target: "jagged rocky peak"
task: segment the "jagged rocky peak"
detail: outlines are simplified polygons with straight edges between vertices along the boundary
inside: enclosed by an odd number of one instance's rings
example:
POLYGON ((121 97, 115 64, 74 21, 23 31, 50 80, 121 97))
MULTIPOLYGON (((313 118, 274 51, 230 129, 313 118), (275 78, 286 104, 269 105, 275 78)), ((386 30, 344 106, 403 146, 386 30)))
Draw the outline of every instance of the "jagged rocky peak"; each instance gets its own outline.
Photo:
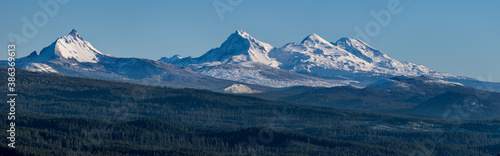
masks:
POLYGON ((251 37, 246 31, 242 30, 238 30, 233 34, 237 34, 241 36, 242 37, 246 38, 250 38, 251 37))
POLYGON ((38 56, 37 52, 35 51, 34 51, 27 56, 28 57, 34 57, 38 56))
POLYGON ((231 34, 226 41, 222 44, 220 48, 222 49, 229 50, 239 50, 251 48, 255 48, 260 49, 268 53, 271 49, 275 48, 269 44, 260 41, 256 39, 246 32, 247 31, 242 30, 238 30, 231 34))
POLYGON ((180 55, 176 54, 172 56, 171 59, 182 59, 182 57, 180 55))
POLYGON ((74 29, 72 29, 70 33, 67 35, 72 35, 73 36, 78 35, 78 32, 74 29))
POLYGON ((180 55, 177 54, 173 55, 174 56, 168 58, 166 57, 161 57, 161 59, 157 61, 168 63, 169 63, 179 60, 183 59, 182 58, 180 55))
POLYGON ((73 30, 67 35, 69 36, 77 38, 83 40, 83 39, 78 33, 75 29, 71 29, 73 30))

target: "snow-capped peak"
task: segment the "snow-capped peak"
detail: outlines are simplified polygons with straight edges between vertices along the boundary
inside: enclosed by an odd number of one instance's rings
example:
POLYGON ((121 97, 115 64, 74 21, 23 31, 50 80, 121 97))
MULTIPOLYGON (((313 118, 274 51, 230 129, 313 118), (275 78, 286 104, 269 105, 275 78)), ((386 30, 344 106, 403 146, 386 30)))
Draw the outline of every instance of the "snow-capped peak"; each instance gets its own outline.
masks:
POLYGON ((308 35, 305 39, 302 39, 304 40, 300 43, 305 45, 308 46, 313 46, 319 44, 323 44, 330 45, 332 44, 318 35, 316 34, 310 34, 312 35, 308 35))
MULTIPOLYGON (((350 47, 358 49, 362 49, 375 50, 375 49, 361 40, 359 39, 354 39, 346 37, 342 37, 342 38, 338 40, 338 41, 333 44, 342 48, 349 47, 350 47)), ((378 53, 382 54, 381 52, 378 53)))
POLYGON ((69 36, 64 36, 59 38, 49 46, 43 49, 40 53, 39 57, 36 58, 37 62, 42 62, 50 60, 60 58, 58 59, 74 60, 80 62, 88 62, 95 63, 99 61, 99 57, 105 55, 99 51, 81 37, 74 28, 68 35, 69 36))
POLYGON ((377 63, 382 61, 393 60, 389 56, 373 48, 361 40, 357 39, 353 39, 345 37, 344 37, 335 42, 334 45, 347 51, 371 63, 377 63))
MULTIPOLYGON (((259 41, 251 36, 246 32, 242 30, 238 30, 229 36, 226 41, 222 43, 220 47, 209 51, 200 57, 195 59, 197 63, 211 63, 215 62, 232 64, 233 63, 240 64, 242 63, 247 65, 253 63, 259 63, 267 65, 274 67, 278 67, 278 62, 268 56, 269 51, 271 51, 274 47, 267 43, 259 41)), ((188 58, 186 61, 190 61, 188 58)))

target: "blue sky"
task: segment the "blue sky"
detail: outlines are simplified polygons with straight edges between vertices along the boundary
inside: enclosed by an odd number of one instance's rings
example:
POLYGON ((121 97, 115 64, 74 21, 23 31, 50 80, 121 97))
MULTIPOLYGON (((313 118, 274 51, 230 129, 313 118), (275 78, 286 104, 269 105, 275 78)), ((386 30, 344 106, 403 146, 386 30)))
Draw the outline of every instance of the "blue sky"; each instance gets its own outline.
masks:
MULTIPOLYGON (((29 43, 17 43, 18 55, 24 56, 35 50, 39 51, 59 37, 67 34, 74 28, 87 40, 103 53, 124 57, 134 57, 155 59, 176 54, 183 56, 199 56, 211 49, 218 47, 233 31, 242 29, 261 41, 280 47, 289 42, 299 42, 309 34, 315 33, 328 40, 333 42, 342 37, 356 38, 355 27, 365 30, 366 25, 379 24, 379 29, 370 26, 372 32, 378 30, 370 39, 370 45, 401 61, 407 61, 427 66, 440 71, 492 81, 500 82, 500 50, 497 46, 500 41, 500 1, 472 1, 460 0, 435 2, 428 0, 359 0, 347 1, 307 0, 177 0, 163 1, 101 1, 97 0, 83 1, 72 0, 65 4, 59 4, 59 9, 53 17, 49 16, 46 24, 41 24, 34 36, 27 39, 29 43), (388 4, 396 5, 402 9, 398 14, 391 14, 391 19, 384 28, 370 12, 388 11, 388 4), (230 9, 222 14, 222 21, 213 4, 218 1, 219 6, 226 5, 221 9, 230 9)), ((40 12, 44 11, 37 1, 3 1, 0 7, 0 18, 3 23, 0 27, 0 42, 8 44, 8 34, 12 33, 22 36, 23 16, 30 21, 40 12)), ((7 58, 6 54, 0 56, 2 60, 7 58)), ((44 2, 53 0, 40 0, 44 2)))

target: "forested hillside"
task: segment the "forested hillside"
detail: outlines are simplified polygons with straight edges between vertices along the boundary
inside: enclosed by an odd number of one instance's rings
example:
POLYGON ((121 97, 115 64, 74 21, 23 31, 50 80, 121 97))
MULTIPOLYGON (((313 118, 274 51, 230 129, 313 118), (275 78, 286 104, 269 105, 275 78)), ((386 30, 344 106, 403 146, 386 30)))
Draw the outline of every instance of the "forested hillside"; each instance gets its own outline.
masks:
MULTIPOLYGON (((252 97, 218 93, 204 90, 186 89, 175 89, 62 76, 53 74, 33 73, 19 70, 17 75, 18 81, 18 101, 16 106, 18 138, 16 151, 10 151, 4 143, 0 149, 4 155, 16 154, 23 155, 241 155, 289 155, 293 154, 302 155, 408 155, 412 154, 457 155, 494 155, 500 153, 500 120, 470 121, 463 118, 432 118, 392 115, 359 111, 334 109, 329 107, 310 106, 264 100, 252 97)), ((1 113, 7 114, 8 105, 1 105, 1 113)), ((2 129, 7 129, 7 118, 2 118, 2 129)), ((6 92, 1 92, 0 97, 7 100, 6 92)), ((1 91, 5 91, 5 82, 1 82, 1 91)), ((0 133, 0 137, 5 138, 8 133, 0 133)))

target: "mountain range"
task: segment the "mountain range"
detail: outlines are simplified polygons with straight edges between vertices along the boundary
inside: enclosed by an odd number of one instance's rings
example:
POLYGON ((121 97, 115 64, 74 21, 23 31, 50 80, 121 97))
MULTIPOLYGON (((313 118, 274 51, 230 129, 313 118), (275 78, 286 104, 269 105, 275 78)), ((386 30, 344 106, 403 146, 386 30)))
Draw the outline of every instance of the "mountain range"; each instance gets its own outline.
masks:
POLYGON ((196 72, 208 76, 228 80, 277 88, 297 86, 323 87, 350 86, 362 88, 383 80, 397 76, 403 76, 416 77, 421 76, 439 79, 444 83, 455 82, 490 91, 495 91, 500 87, 499 83, 480 82, 472 78, 454 75, 437 71, 419 64, 399 61, 380 51, 360 40, 344 37, 335 42, 329 42, 316 34, 312 34, 303 39, 300 43, 294 42, 289 43, 282 47, 276 47, 256 39, 243 30, 238 30, 229 36, 227 40, 222 43, 220 47, 210 50, 200 57, 188 57, 184 58, 179 55, 175 55, 169 58, 163 57, 158 61, 189 68, 196 72))
POLYGON ((234 82, 214 78, 202 75, 194 72, 188 68, 184 68, 148 59, 134 58, 124 58, 108 55, 101 52, 95 48, 88 42, 83 39, 76 30, 72 30, 68 35, 58 38, 50 45, 42 49, 39 53, 33 52, 28 56, 17 59, 17 67, 32 71, 41 72, 57 73, 63 75, 99 79, 118 81, 123 81, 142 84, 166 86, 180 88, 192 88, 209 89, 213 90, 234 84, 234 82))
POLYGON ((119 81, 182 88, 194 88, 221 91, 241 92, 249 89, 256 92, 263 92, 277 88, 298 86, 321 87, 352 86, 360 89, 378 82, 397 76, 406 76, 413 77, 422 76, 436 78, 447 84, 454 82, 466 85, 488 83, 489 88, 480 89, 491 91, 498 90, 498 83, 481 82, 474 79, 440 72, 424 66, 412 63, 399 61, 358 39, 342 38, 335 42, 330 42, 313 33, 299 43, 291 42, 282 47, 276 47, 256 39, 243 30, 239 30, 230 35, 219 47, 210 50, 199 57, 188 57, 184 58, 177 54, 170 58, 164 57, 157 61, 148 59, 136 58, 124 58, 110 55, 100 52, 81 36, 76 30, 72 30, 68 35, 57 39, 38 53, 34 52, 17 60, 17 67, 38 72, 58 73, 63 75, 119 81))
MULTIPOLYGON (((67 76, 118 81, 166 87, 205 89, 220 92, 238 93, 270 100, 275 100, 308 105, 318 105, 330 107, 431 116, 438 117, 451 108, 466 108, 473 118, 500 118, 494 113, 500 111, 500 100, 500 83, 485 82, 466 77, 443 73, 418 64, 398 61, 358 39, 342 38, 335 42, 330 42, 315 34, 309 35, 299 43, 293 42, 281 47, 276 47, 258 40, 242 30, 234 32, 217 48, 212 49, 199 57, 182 57, 178 55, 169 58, 163 57, 157 61, 143 58, 125 58, 109 55, 99 51, 81 36, 75 29, 66 36, 60 37, 39 52, 34 52, 27 56, 16 60, 17 67, 31 71, 51 73, 67 76)), ((5 59, 1 64, 8 65, 5 59)))

